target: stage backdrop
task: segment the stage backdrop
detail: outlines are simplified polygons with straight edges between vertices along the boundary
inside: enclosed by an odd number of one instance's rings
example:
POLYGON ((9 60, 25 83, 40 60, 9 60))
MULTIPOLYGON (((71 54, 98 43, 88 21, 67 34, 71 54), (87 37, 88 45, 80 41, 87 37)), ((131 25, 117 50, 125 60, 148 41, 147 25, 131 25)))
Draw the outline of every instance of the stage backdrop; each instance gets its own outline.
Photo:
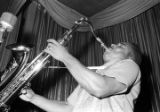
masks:
MULTIPOLYGON (((123 22, 118 24, 102 28, 96 30, 96 34, 102 39, 104 43, 108 46, 112 43, 117 43, 122 41, 129 42, 133 42, 139 45, 140 48, 144 55, 141 67, 142 73, 142 87, 140 95, 135 106, 135 112, 160 112, 160 76, 159 77, 160 71, 159 69, 160 63, 160 6, 159 4, 129 20, 123 22)), ((0 68, 2 72, 11 57, 11 51, 6 49, 5 46, 14 43, 25 43, 33 44, 34 46, 31 51, 30 61, 42 51, 46 47, 48 38, 53 38, 57 40, 63 37, 63 34, 67 29, 57 24, 50 14, 47 11, 44 7, 36 2, 33 2, 28 8, 18 15, 18 21, 16 27, 12 33, 8 35, 7 40, 3 44, 0 49, 0 68)), ((30 87, 37 93, 52 100, 65 100, 77 85, 77 83, 70 74, 65 68, 50 68, 50 66, 55 66, 64 67, 63 64, 53 59, 50 59, 50 63, 45 68, 40 71, 37 75, 31 82, 32 86, 30 87)), ((85 66, 97 66, 103 63, 102 57, 103 51, 99 43, 95 41, 91 33, 89 31, 85 32, 74 32, 73 37, 68 43, 66 47, 69 51, 73 55, 79 59, 85 66)), ((22 101, 17 97, 13 102, 11 106, 13 112, 43 112, 42 110, 28 103, 22 101)), ((17 7, 10 7, 15 5, 13 1, 11 5, 8 9, 9 11, 13 11, 13 13, 17 13, 17 7)))

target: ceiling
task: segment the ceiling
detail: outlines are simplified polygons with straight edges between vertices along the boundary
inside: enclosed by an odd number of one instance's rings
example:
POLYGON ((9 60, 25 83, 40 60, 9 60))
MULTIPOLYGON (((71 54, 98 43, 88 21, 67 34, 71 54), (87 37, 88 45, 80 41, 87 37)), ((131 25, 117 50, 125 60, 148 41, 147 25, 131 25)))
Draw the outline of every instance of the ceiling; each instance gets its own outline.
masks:
POLYGON ((88 17, 89 17, 97 13, 110 6, 118 2, 119 1, 121 0, 58 0, 58 1, 71 8, 84 15, 88 17))

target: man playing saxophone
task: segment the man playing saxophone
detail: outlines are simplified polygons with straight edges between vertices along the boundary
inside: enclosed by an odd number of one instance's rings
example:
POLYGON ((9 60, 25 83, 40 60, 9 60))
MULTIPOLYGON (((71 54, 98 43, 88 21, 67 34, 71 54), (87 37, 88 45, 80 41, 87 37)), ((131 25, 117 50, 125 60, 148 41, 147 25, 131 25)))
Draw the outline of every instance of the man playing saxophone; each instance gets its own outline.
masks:
POLYGON ((64 63, 67 68, 71 74, 78 83, 77 87, 71 94, 67 99, 68 100, 63 102, 61 101, 57 101, 49 100, 35 93, 30 89, 23 89, 20 98, 25 101, 29 102, 48 112, 133 112, 134 108, 134 102, 137 98, 139 94, 140 90, 140 80, 141 74, 140 70, 139 65, 141 61, 141 54, 139 50, 135 44, 129 43, 124 42, 116 44, 112 44, 111 47, 106 48, 103 56, 104 64, 100 68, 102 69, 97 69, 96 72, 89 69, 82 64, 66 50, 63 46, 53 39, 49 39, 47 48, 44 51, 49 54, 54 58, 64 63))

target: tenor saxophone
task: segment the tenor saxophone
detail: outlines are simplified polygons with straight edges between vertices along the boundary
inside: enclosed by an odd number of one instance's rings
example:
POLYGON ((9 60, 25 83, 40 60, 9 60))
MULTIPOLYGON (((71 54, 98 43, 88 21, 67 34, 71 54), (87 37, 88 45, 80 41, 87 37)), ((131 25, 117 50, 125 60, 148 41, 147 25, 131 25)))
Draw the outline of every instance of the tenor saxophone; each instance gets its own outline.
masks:
MULTIPOLYGON (((33 59, 30 63, 25 66, 23 70, 16 75, 18 77, 13 78, 0 92, 0 108, 5 108, 5 110, 7 110, 9 101, 13 96, 17 95, 18 92, 35 77, 38 72, 49 62, 49 58, 52 56, 47 53, 43 51, 33 59)), ((72 37, 73 30, 74 32, 79 26, 83 24, 83 22, 87 20, 87 18, 81 18, 80 20, 76 21, 75 22, 75 23, 71 29, 65 32, 63 38, 58 42, 62 45, 65 45, 72 37)))

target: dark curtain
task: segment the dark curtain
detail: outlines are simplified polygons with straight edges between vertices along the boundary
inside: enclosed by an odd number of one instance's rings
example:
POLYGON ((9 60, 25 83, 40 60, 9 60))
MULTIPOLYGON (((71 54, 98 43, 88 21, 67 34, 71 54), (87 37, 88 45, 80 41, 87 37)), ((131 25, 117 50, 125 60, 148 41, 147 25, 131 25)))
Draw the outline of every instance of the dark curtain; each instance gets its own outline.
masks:
MULTIPOLYGON (((106 44, 108 46, 112 43, 117 43, 122 41, 131 42, 137 43, 143 53, 143 58, 141 66, 142 74, 142 87, 140 95, 135 105, 135 112, 160 112, 160 96, 159 91, 160 73, 159 69, 160 61, 159 53, 160 41, 160 6, 159 4, 134 18, 122 23, 112 26, 97 30, 96 33, 106 44)), ((63 37, 63 33, 68 30, 60 26, 55 22, 43 7, 35 2, 33 2, 23 16, 24 20, 23 29, 20 36, 18 36, 17 42, 22 43, 29 43, 34 45, 31 51, 30 61, 41 52, 45 48, 47 44, 46 40, 49 38, 53 38, 57 40, 63 37)), ((59 100, 65 100, 72 91, 76 87, 77 83, 72 77, 66 68, 51 68, 48 66, 53 66, 64 67, 63 63, 61 63, 51 58, 49 64, 37 74, 35 78, 31 82, 31 88, 37 93, 52 100, 54 99, 59 100)), ((97 66, 103 63, 102 57, 103 51, 99 44, 94 39, 90 32, 74 32, 73 37, 68 43, 66 47, 69 51, 71 53, 77 58, 86 66, 97 66)), ((42 112, 42 110, 38 108, 31 104, 22 101, 17 97, 14 102, 11 106, 13 112, 42 112)), ((2 58, 6 57, 4 56, 5 52, 2 52, 2 58)))
POLYGON ((0 47, 0 72, 3 72, 6 67, 8 62, 9 62, 11 55, 12 57, 12 52, 8 49, 6 49, 6 45, 7 46, 11 44, 16 43, 19 35, 19 32, 23 30, 21 30, 22 22, 22 13, 18 13, 21 12, 22 12, 21 7, 24 5, 25 1, 26 0, 10 0, 8 7, 5 9, 7 9, 6 12, 9 12, 15 15, 16 17, 17 15, 17 21, 14 28, 12 32, 8 32, 4 33, 3 37, 4 39, 4 41, 0 47))

